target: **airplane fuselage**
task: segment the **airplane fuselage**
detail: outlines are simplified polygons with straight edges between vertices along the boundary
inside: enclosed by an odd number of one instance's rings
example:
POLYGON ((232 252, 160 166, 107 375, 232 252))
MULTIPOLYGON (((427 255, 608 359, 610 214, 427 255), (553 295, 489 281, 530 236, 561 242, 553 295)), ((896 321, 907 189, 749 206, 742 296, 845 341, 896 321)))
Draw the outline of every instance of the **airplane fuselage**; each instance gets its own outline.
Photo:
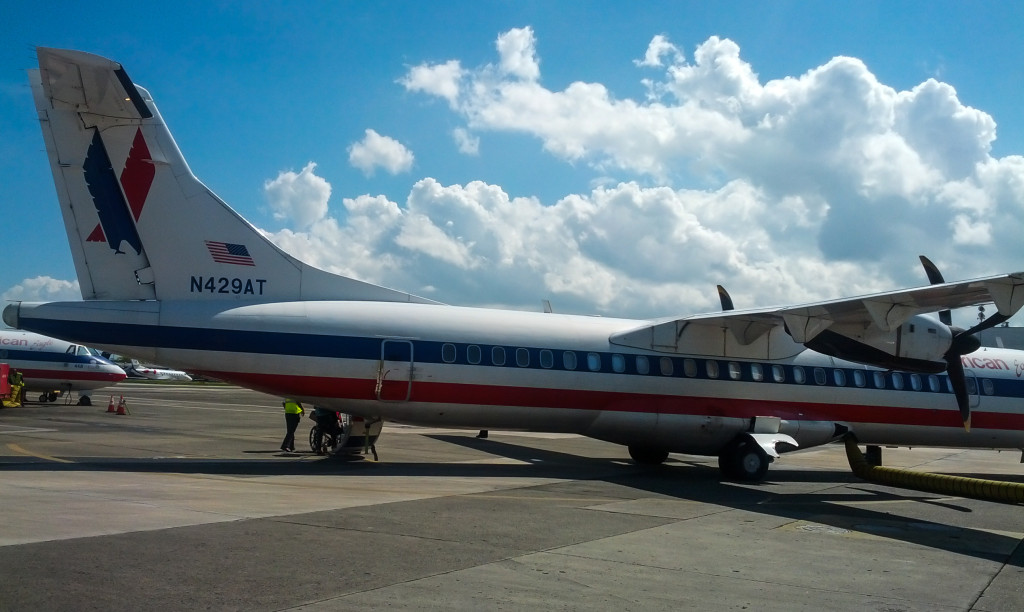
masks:
POLYGON ((674 354, 633 349, 610 342, 612 335, 641 326, 644 321, 420 304, 365 302, 293 302, 235 305, 183 301, 106 303, 101 301, 20 305, 19 325, 77 339, 116 352, 190 369, 221 380, 359 415, 420 425, 571 432, 622 444, 642 444, 674 452, 713 455, 758 417, 781 418, 779 430, 808 447, 834 438, 836 423, 854 429, 862 443, 1024 449, 1024 353, 986 348, 964 358, 970 384, 974 428, 965 432, 946 375, 881 370, 829 357, 794 345, 793 355, 782 359, 736 359, 707 354, 674 354))
POLYGON ((26 391, 48 393, 58 391, 87 391, 112 385, 125 379, 125 372, 111 362, 94 354, 84 346, 26 331, 0 330, 0 361, 21 372, 23 376, 26 391))

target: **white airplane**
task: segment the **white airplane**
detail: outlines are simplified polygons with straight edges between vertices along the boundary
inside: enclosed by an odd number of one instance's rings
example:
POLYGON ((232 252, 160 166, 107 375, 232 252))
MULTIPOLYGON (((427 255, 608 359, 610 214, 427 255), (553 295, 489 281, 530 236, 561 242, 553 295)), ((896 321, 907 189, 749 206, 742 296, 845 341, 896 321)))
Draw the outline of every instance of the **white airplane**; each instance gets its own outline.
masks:
POLYGON ((190 381, 193 379, 184 371, 155 366, 144 365, 135 359, 131 359, 129 366, 125 371, 130 376, 152 380, 163 380, 190 381))
POLYGON ((759 480, 779 452, 825 444, 852 430, 864 444, 1024 449, 1024 353, 979 348, 974 333, 1007 320, 1024 305, 1024 272, 794 306, 738 310, 652 320, 632 320, 457 307, 318 270, 281 251, 193 176, 148 92, 132 82, 119 63, 84 52, 38 48, 39 69, 30 79, 84 302, 12 303, 2 313, 7 324, 87 343, 251 388, 360 416, 432 426, 576 433, 627 446, 635 461, 656 465, 673 453, 717 456, 725 476, 759 480), (969 331, 955 328, 936 312, 994 302, 999 313, 969 331))
POLYGON ((77 391, 79 396, 78 405, 90 406, 92 390, 116 384, 126 378, 125 372, 118 366, 100 356, 98 352, 85 346, 29 332, 0 328, 0 361, 21 372, 25 386, 22 393, 39 393, 38 400, 42 402, 53 402, 66 392, 77 391))

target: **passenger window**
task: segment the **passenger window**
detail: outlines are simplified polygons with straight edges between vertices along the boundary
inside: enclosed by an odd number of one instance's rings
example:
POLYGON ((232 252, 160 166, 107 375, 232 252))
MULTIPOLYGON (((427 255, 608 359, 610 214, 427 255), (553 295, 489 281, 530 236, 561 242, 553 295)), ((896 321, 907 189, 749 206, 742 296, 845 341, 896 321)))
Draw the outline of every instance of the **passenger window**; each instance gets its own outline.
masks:
POLYGON ((578 364, 576 354, 572 351, 565 351, 563 354, 563 367, 567 370, 575 370, 578 364))
POLYGON ((601 357, 599 353, 590 352, 587 356, 587 360, 588 368, 592 371, 601 371, 601 357))
POLYGON ((967 391, 969 395, 978 395, 978 390, 976 380, 974 377, 968 377, 966 380, 967 391))
POLYGON ((804 384, 806 381, 806 374, 804 368, 800 366, 794 366, 793 369, 794 381, 799 384, 804 384))
POLYGON ((612 367, 613 371, 617 373, 621 373, 625 371, 625 359, 623 355, 619 354, 612 354, 612 367))
POLYGON ((442 360, 446 363, 452 363, 456 361, 456 348, 454 344, 446 343, 442 347, 442 360))
POLYGON ((552 368, 554 363, 552 350, 544 349, 540 351, 540 363, 541 367, 547 369, 552 368))
POLYGON ((898 390, 902 390, 904 387, 904 380, 902 374, 898 372, 893 372, 891 376, 894 389, 898 390))
POLYGON ((880 389, 886 389, 886 380, 884 372, 880 371, 873 371, 873 379, 875 388, 880 389))
POLYGON ((856 387, 862 388, 866 387, 867 382, 865 372, 862 370, 854 370, 853 375, 854 383, 856 387))
POLYGON ((815 367, 813 371, 815 383, 818 385, 825 385, 827 382, 827 377, 826 373, 824 369, 819 367, 815 367))
POLYGON ((528 367, 530 362, 529 354, 529 350, 525 348, 516 348, 516 363, 518 367, 528 367))
POLYGON ((505 352, 504 348, 499 346, 494 346, 492 350, 491 360, 493 365, 498 366, 503 366, 505 363, 505 352))
POLYGON ((697 362, 693 359, 684 359, 683 366, 684 364, 684 374, 688 377, 697 377, 697 362))
POLYGON ((730 379, 735 380, 740 380, 742 376, 742 373, 740 364, 736 362, 728 362, 727 366, 730 379))
POLYGON ((717 379, 719 376, 719 366, 717 361, 713 360, 708 360, 706 363, 706 372, 708 377, 712 379, 717 379))
POLYGON ((467 348, 467 361, 471 364, 475 365, 480 363, 482 359, 482 356, 480 347, 476 345, 469 345, 467 348))
POLYGON ((776 364, 772 366, 772 377, 775 382, 782 383, 786 380, 784 367, 776 364))
POLYGON ((761 364, 752 363, 750 364, 751 374, 752 379, 759 382, 764 380, 763 368, 761 364))
POLYGON ((668 357, 663 357, 659 359, 659 367, 660 373, 664 376, 672 376, 674 372, 674 365, 672 359, 668 357))
POLYGON ((923 382, 920 375, 916 373, 912 373, 910 376, 911 388, 915 391, 921 391, 923 388, 923 382))
POLYGON ((646 356, 636 356, 636 368, 638 374, 644 375, 648 374, 650 370, 649 361, 646 356))
POLYGON ((846 375, 845 370, 839 369, 838 368, 833 371, 833 379, 836 386, 842 387, 846 386, 846 375))
POLYGON ((940 392, 940 383, 938 375, 929 375, 928 378, 929 387, 930 391, 935 392, 940 392))
POLYGON ((982 379, 981 381, 983 393, 990 396, 994 394, 994 385, 992 379, 982 379))

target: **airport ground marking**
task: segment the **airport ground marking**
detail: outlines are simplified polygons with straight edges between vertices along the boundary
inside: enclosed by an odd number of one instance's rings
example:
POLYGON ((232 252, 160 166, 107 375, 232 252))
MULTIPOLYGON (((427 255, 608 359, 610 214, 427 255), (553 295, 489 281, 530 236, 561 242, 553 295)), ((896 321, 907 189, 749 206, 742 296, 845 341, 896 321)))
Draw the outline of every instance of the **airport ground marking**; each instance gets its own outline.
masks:
POLYGON ((14 452, 19 454, 33 457, 49 461, 61 463, 74 463, 74 461, 59 458, 39 453, 32 452, 25 449, 16 444, 10 443, 6 446, 14 452))

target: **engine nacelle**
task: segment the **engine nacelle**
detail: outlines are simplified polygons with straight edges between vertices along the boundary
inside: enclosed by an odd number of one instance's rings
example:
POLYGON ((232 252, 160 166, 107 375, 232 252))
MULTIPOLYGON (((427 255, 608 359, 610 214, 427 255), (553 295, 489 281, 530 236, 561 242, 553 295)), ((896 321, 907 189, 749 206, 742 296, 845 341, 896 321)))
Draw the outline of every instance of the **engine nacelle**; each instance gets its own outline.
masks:
POLYGON ((873 324, 864 325, 834 324, 804 344, 810 349, 846 360, 887 368, 932 373, 943 372, 946 368, 944 356, 952 344, 953 333, 950 327, 929 316, 917 315, 893 330, 885 331, 873 324))

